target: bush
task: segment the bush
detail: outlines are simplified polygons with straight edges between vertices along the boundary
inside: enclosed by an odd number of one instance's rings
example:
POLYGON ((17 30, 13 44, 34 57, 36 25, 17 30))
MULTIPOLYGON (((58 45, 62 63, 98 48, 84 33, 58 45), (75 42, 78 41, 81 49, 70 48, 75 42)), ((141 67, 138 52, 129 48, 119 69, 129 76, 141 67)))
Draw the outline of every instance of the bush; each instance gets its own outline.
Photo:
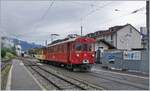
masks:
POLYGON ((8 52, 6 52, 5 60, 6 59, 10 59, 14 58, 14 55, 12 53, 8 52))
POLYGON ((10 56, 10 59, 13 55, 13 58, 15 54, 16 56, 16 53, 14 49, 13 48, 9 49, 11 48, 2 48, 1 51, 1 57, 4 58, 9 58, 10 56))
POLYGON ((6 55, 6 50, 5 49, 1 49, 1 56, 3 59, 6 55))

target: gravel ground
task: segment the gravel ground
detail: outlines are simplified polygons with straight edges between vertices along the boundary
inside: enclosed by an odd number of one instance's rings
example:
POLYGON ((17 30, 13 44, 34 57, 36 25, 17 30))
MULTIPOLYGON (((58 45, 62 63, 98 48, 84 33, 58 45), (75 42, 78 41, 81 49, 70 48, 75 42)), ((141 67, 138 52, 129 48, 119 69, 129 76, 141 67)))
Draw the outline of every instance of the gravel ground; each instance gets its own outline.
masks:
POLYGON ((46 90, 52 90, 57 88, 55 87, 43 78, 37 74, 37 73, 30 68, 31 67, 26 66, 28 69, 32 74, 39 82, 46 90))
MULTIPOLYGON (((46 84, 44 84, 48 81, 42 78, 40 78, 42 77, 38 75, 35 71, 36 70, 41 73, 42 73, 43 76, 47 77, 47 79, 51 80, 53 82, 58 86, 63 89, 69 89, 73 90, 78 89, 82 89, 84 88, 80 87, 81 85, 85 88, 85 85, 80 83, 80 84, 79 88, 78 85, 76 86, 75 84, 79 84, 79 82, 75 80, 71 79, 69 80, 67 76, 67 78, 65 77, 63 77, 63 79, 66 79, 65 81, 54 76, 40 69, 38 68, 40 67, 35 66, 37 65, 41 66, 40 68, 45 69, 45 66, 42 66, 40 65, 40 63, 33 64, 35 61, 34 62, 32 61, 33 62, 29 64, 31 65, 27 65, 30 63, 25 63, 26 66, 36 78, 37 80, 38 78, 38 80, 44 87, 48 87, 49 88, 45 88, 49 90, 55 89, 57 88, 52 88, 51 85, 46 84), (70 83, 69 84, 66 80, 70 81, 68 82, 72 81, 71 82, 73 81, 73 85, 72 83, 70 83), (32 69, 30 69, 30 67, 34 68, 34 70, 32 69)), ((52 70, 50 70, 48 66, 48 69, 50 72, 52 71, 53 74, 53 71, 55 75, 56 74, 60 76, 62 78, 62 75, 60 74, 55 73, 55 72, 56 71, 52 70)), ((85 89, 94 89, 92 88, 94 87, 90 88, 92 87, 89 87, 90 86, 88 83, 88 87, 86 85, 87 88, 85 89)), ((95 88, 94 86, 95 89, 103 89, 101 88, 97 87, 95 88)))
MULTIPOLYGON (((64 75, 65 76, 77 78, 84 80, 90 83, 94 84, 103 88, 107 90, 141 90, 148 89, 148 80, 142 79, 136 78, 138 77, 133 77, 125 76, 117 74, 109 73, 104 71, 100 72, 100 71, 93 70, 90 72, 72 72, 64 68, 52 66, 52 65, 43 64, 39 66, 44 66, 46 70, 47 69, 52 69, 58 71, 59 73, 64 75)), ((37 61, 34 59, 32 59, 32 61, 37 61)))
POLYGON ((89 82, 90 83, 94 84, 103 88, 107 90, 107 89, 110 90, 133 90, 131 89, 139 90, 143 88, 139 88, 131 86, 127 84, 122 84, 124 83, 113 81, 115 80, 109 80, 113 78, 109 78, 109 79, 102 77, 104 78, 98 77, 94 77, 96 76, 89 75, 89 73, 83 72, 85 73, 81 72, 71 72, 67 70, 61 68, 57 68, 52 66, 51 67, 49 66, 49 67, 46 69, 50 69, 49 68, 50 67, 52 69, 57 70, 59 73, 69 77, 78 78, 89 82))

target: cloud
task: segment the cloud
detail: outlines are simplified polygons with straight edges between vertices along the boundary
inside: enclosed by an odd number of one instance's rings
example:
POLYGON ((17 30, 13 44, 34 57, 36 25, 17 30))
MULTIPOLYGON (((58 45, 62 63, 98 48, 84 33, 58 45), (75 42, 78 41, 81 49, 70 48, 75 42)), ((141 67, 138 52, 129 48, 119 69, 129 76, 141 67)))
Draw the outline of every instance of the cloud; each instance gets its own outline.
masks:
POLYGON ((56 38, 63 38, 69 34, 71 33, 75 33, 80 34, 80 27, 82 22, 83 29, 83 33, 85 34, 99 30, 103 30, 116 25, 130 23, 136 27, 139 28, 140 26, 144 26, 146 25, 145 14, 144 15, 145 10, 139 12, 135 14, 130 14, 131 12, 144 6, 145 6, 145 1, 58 1, 56 0, 53 4, 51 8, 46 12, 52 2, 53 1, 1 1, 1 18, 0 31, 2 31, 6 35, 12 36, 16 36, 21 39, 24 40, 43 44, 45 40, 49 40, 50 42, 50 34, 52 33, 56 33, 60 35, 60 36, 56 38), (115 11, 116 8, 119 11, 115 11), (46 15, 42 18, 40 18, 44 15, 46 15), (83 21, 81 21, 81 18, 83 18, 83 21))

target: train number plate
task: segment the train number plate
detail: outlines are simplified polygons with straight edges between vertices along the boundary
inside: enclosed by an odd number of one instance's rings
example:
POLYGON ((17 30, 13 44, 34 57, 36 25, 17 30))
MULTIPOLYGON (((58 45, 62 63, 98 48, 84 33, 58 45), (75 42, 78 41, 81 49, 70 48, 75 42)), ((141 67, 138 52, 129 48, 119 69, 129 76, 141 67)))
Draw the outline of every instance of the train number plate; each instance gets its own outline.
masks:
POLYGON ((84 64, 89 63, 89 60, 83 60, 83 62, 84 64))

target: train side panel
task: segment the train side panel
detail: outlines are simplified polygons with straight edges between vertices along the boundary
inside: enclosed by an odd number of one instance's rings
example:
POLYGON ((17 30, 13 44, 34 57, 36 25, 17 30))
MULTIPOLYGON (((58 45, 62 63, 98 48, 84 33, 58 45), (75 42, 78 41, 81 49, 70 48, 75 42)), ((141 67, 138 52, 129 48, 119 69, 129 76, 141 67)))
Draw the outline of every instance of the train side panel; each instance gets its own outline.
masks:
POLYGON ((67 43, 64 44, 58 45, 54 47, 51 47, 51 49, 48 48, 48 49, 45 55, 46 55, 46 59, 47 61, 55 61, 55 62, 66 63, 66 64, 68 63, 68 52, 67 52, 67 43), (53 49, 51 50, 51 49, 53 49))

